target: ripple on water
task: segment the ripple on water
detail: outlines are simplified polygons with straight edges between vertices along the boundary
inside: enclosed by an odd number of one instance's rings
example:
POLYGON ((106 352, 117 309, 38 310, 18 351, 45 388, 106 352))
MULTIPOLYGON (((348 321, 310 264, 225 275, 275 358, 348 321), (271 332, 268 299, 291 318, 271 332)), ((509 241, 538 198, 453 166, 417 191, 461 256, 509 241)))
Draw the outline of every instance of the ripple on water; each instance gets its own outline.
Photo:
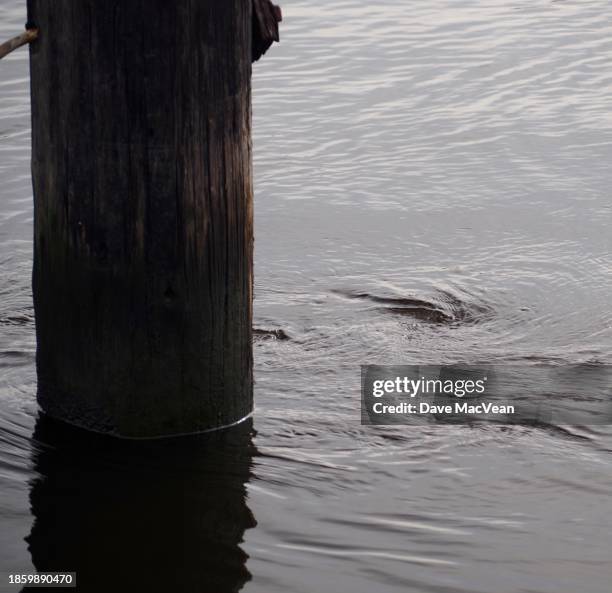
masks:
MULTIPOLYGON (((484 0, 440 1, 286 0, 281 43, 254 67, 254 156, 256 191, 255 359, 257 452, 184 458, 192 473, 175 470, 167 458, 163 481, 155 473, 155 456, 127 463, 115 454, 88 459, 73 447, 51 447, 47 437, 32 441, 35 420, 34 335, 30 290, 32 224, 27 51, 16 52, 0 64, 0 258, 4 278, 0 290, 0 489, 7 494, 2 504, 3 545, 20 569, 31 562, 23 537, 31 531, 29 484, 32 480, 74 530, 81 522, 116 543, 131 509, 147 534, 151 515, 173 519, 164 526, 189 547, 173 553, 223 550, 235 564, 230 571, 220 558, 215 574, 236 572, 226 588, 255 593, 281 591, 483 593, 524 590, 540 593, 600 593, 609 589, 610 513, 612 432, 605 426, 434 426, 367 427, 359 425, 359 365, 475 360, 526 364, 612 363, 610 161, 612 157, 611 72, 612 19, 607 1, 572 2, 484 0), (214 507, 229 546, 202 547, 201 534, 211 528, 202 499, 214 507), (99 514, 111 502, 117 513, 99 514), (182 524, 172 512, 184 508, 182 524), (116 487, 138 495, 127 499, 116 487), (69 496, 59 483, 73 486, 69 496)), ((0 35, 3 40, 21 30, 26 17, 23 0, 0 0, 0 35)), ((54 531, 44 519, 32 542, 35 553, 54 535, 53 548, 71 549, 70 538, 54 531)), ((131 561, 134 548, 155 552, 149 540, 139 547, 113 546, 131 561)))

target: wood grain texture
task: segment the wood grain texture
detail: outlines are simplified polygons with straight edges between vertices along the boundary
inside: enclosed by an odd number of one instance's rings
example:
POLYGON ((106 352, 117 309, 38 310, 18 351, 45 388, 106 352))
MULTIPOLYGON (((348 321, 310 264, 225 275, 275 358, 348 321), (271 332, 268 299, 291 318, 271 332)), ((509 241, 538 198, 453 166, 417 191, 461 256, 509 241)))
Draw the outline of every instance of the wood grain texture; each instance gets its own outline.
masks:
POLYGON ((39 41, 31 47, 32 125, 32 166, 35 204, 35 234, 33 282, 38 344, 37 361, 39 402, 49 415, 95 430, 131 437, 147 437, 195 432, 234 422, 252 410, 252 270, 253 230, 251 144, 251 61, 252 5, 250 0, 28 0, 28 16, 41 30, 39 41))

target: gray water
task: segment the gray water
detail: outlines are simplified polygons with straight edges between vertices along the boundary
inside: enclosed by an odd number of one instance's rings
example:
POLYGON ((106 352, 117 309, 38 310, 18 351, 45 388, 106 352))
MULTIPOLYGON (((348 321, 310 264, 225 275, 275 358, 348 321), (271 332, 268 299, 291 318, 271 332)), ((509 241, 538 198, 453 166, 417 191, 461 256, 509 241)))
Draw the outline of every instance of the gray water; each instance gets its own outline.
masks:
MULTIPOLYGON (((0 63, 0 332, 0 572, 26 572, 51 566, 84 574, 119 566, 172 575, 174 591, 336 593, 407 592, 464 593, 608 593, 612 579, 612 427, 439 426, 423 423, 394 428, 360 426, 359 364, 483 362, 514 365, 612 363, 612 170, 612 3, 601 0, 449 0, 431 1, 285 0, 282 39, 254 68, 254 140, 256 196, 256 328, 284 331, 292 339, 256 338, 256 409, 253 434, 237 435, 238 443, 204 445, 201 454, 140 450, 127 455, 69 435, 37 418, 34 327, 30 288, 32 211, 27 51, 21 50, 0 63), (434 323, 387 309, 384 299, 418 298, 457 319, 458 323, 434 323)), ((0 40, 20 32, 26 17, 23 0, 0 0, 0 40)), ((159 579, 131 590, 154 591, 159 579)))

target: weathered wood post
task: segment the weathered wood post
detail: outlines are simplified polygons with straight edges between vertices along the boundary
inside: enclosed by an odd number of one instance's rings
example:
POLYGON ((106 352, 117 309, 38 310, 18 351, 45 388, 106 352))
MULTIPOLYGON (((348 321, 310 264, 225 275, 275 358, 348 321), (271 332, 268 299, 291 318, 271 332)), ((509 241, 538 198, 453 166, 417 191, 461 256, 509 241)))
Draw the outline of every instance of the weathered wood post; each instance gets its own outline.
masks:
POLYGON ((39 30, 39 38, 31 47, 32 163, 35 208, 33 288, 38 342, 37 361, 39 403, 50 416, 84 427, 127 437, 151 437, 194 433, 234 424, 249 415, 252 409, 252 347, 253 201, 251 157, 251 62, 258 32, 263 30, 252 4, 263 0, 53 0, 28 0, 28 18, 39 30))

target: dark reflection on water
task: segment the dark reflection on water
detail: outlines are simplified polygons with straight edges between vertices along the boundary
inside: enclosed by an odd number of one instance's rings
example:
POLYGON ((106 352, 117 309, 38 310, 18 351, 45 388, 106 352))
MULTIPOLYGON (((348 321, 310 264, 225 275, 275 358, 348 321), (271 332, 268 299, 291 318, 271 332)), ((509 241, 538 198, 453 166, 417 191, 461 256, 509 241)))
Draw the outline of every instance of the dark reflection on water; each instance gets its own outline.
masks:
MULTIPOLYGON (((27 50, 16 51, 0 63, 0 509, 0 572, 32 572, 24 538, 32 530, 28 485, 40 475, 32 496, 36 523, 31 543, 35 564, 79 564, 81 583, 97 570, 134 571, 131 584, 108 585, 111 577, 95 574, 97 587, 111 592, 239 589, 247 578, 241 546, 249 556, 247 566, 253 577, 241 593, 605 593, 610 592, 612 531, 612 427, 608 425, 464 426, 422 422, 408 426, 376 427, 360 425, 360 365, 484 363, 522 367, 517 379, 525 382, 532 366, 549 364, 568 369, 566 387, 590 397, 580 365, 612 365, 612 115, 612 13, 609 1, 405 0, 277 0, 283 7, 282 41, 254 66, 253 96, 255 207, 255 351, 257 454, 248 484, 250 456, 241 450, 186 446, 184 453, 155 449, 136 454, 83 443, 72 453, 67 440, 36 435, 53 448, 31 442, 36 416, 35 337, 31 299, 32 215, 29 84, 27 50), (240 535, 252 522, 244 505, 244 486, 259 526, 240 535)), ((0 0, 0 40, 17 34, 26 20, 24 0, 0 0)))
POLYGON ((224 435, 149 442, 120 441, 86 433, 41 416, 36 423, 34 457, 35 469, 39 476, 32 483, 30 498, 34 522, 28 542, 34 565, 39 572, 60 571, 77 571, 78 590, 85 592, 125 591, 222 593, 239 591, 252 577, 246 567, 247 555, 240 547, 245 530, 255 526, 256 522, 246 503, 245 496, 254 451, 251 421, 224 435))

